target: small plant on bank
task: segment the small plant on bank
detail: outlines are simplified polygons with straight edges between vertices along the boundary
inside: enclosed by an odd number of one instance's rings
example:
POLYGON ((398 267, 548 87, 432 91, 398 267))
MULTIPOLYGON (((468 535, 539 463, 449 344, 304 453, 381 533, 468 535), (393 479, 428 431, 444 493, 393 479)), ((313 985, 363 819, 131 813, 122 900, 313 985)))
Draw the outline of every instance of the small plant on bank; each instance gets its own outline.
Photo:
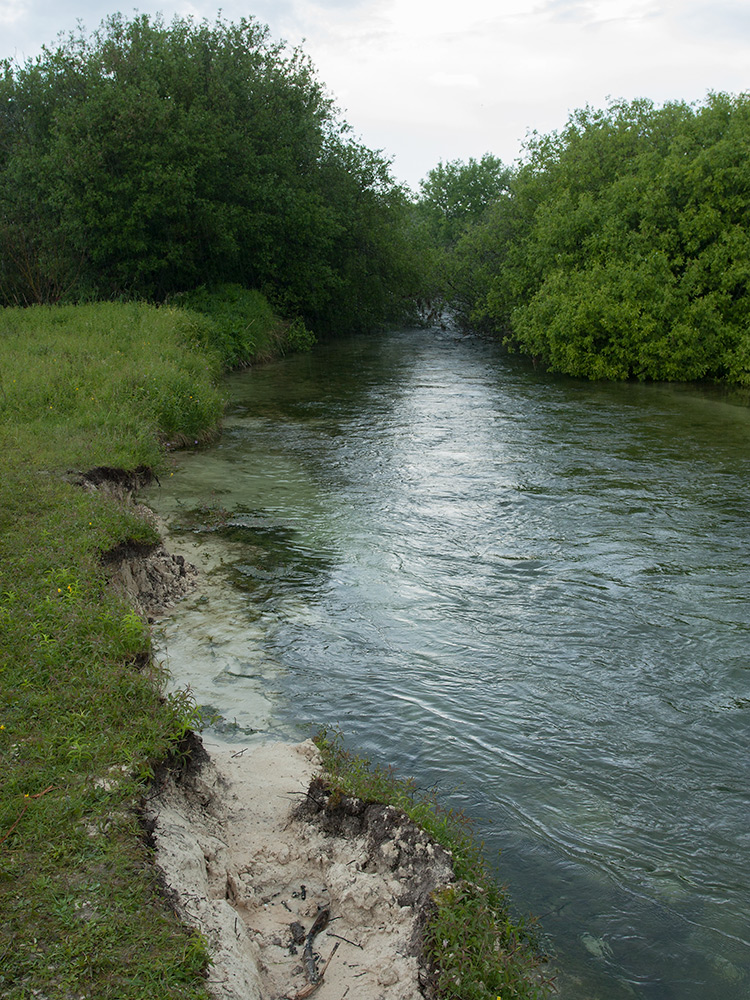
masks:
POLYGON ((335 792, 398 807, 451 854, 456 881, 437 893, 424 935, 425 957, 430 970, 431 996, 436 1000, 540 1000, 549 995, 551 984, 541 973, 545 959, 541 952, 538 932, 534 920, 512 916, 508 897, 491 875, 484 860, 481 846, 473 836, 470 823, 462 814, 442 807, 433 797, 418 792, 413 779, 397 778, 392 769, 379 767, 345 749, 341 735, 322 728, 313 739, 321 753, 323 765, 335 792))

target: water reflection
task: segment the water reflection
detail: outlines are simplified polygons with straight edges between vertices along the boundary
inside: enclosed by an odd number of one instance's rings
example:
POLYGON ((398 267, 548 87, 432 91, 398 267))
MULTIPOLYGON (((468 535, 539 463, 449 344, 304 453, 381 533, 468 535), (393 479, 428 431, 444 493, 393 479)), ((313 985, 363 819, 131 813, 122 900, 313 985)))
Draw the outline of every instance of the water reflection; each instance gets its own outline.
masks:
POLYGON ((153 500, 207 563, 209 587, 168 625, 167 650, 178 675, 231 724, 299 736, 322 723, 339 723, 359 748, 432 786, 478 819, 491 857, 502 849, 499 871, 518 899, 540 914, 560 956, 563 997, 740 1000, 750 988, 748 833, 748 659, 748 411, 726 394, 656 386, 598 385, 539 376, 485 344, 448 337, 396 335, 373 342, 356 340, 231 379, 227 431, 215 449, 184 459, 182 471, 153 500), (221 509, 220 524, 191 524, 187 513, 209 503, 221 509))

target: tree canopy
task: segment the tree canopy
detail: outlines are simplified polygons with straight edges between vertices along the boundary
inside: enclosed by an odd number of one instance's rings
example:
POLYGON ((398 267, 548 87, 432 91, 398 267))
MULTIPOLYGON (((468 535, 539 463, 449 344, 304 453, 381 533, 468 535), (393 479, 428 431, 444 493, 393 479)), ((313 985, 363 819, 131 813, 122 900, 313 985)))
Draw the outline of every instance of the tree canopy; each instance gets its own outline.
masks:
POLYGON ((306 56, 270 39, 268 29, 251 18, 233 24, 176 18, 169 24, 142 14, 129 20, 116 13, 91 36, 73 35, 21 66, 4 61, 0 75, 0 290, 5 304, 87 297, 137 296, 157 300, 201 284, 234 283, 261 290, 287 315, 299 315, 324 330, 341 324, 342 311, 363 326, 397 313, 414 289, 418 274, 404 247, 408 199, 391 178, 387 160, 353 140, 306 56), (363 307, 352 317, 348 303, 355 298, 363 307))
POLYGON ((505 192, 488 202, 478 221, 464 230, 451 255, 445 285, 446 296, 464 323, 489 331, 551 370, 592 378, 680 380, 715 379, 750 384, 750 169, 750 97, 712 94, 700 106, 678 102, 656 107, 651 101, 613 102, 605 109, 576 110, 560 133, 532 136, 505 192))

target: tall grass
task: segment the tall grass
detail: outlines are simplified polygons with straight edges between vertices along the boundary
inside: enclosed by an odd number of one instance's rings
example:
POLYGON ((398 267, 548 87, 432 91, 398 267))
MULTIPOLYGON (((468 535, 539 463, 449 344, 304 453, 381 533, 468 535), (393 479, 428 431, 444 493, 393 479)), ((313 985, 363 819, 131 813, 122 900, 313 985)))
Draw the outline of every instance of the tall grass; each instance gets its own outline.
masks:
POLYGON ((93 305, 5 309, 0 314, 0 443, 5 459, 47 469, 84 468, 100 464, 130 468, 160 465, 164 442, 198 440, 216 427, 222 413, 222 400, 216 384, 223 360, 217 348, 190 346, 200 335, 200 319, 180 310, 159 309, 141 304, 98 303, 93 305))
POLYGON ((291 351, 310 350, 316 339, 299 318, 289 323, 275 315, 269 302, 261 292, 234 284, 222 284, 211 288, 202 287, 174 296, 172 300, 175 304, 200 315, 204 321, 198 332, 198 342, 219 350, 228 368, 236 368, 254 361, 268 360, 291 351))

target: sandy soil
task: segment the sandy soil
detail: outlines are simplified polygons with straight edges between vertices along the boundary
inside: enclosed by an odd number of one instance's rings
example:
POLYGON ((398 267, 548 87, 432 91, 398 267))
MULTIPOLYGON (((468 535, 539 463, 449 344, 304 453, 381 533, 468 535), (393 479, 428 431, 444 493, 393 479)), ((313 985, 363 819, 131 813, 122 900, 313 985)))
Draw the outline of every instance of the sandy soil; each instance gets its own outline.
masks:
MULTIPOLYGON (((429 979, 422 962, 422 931, 435 889, 454 879, 450 856, 396 809, 327 793, 317 749, 311 741, 296 745, 268 742, 246 747, 211 748, 210 756, 197 736, 191 765, 184 773, 166 772, 154 786, 145 811, 165 889, 182 921, 201 930, 210 950, 209 987, 217 1000, 301 1000, 313 994, 320 1000, 412 1000, 429 995, 429 979)), ((149 622, 162 615, 195 587, 199 572, 189 560, 200 555, 196 546, 174 556, 163 546, 122 545, 103 557, 111 582, 149 622)), ((112 469, 94 469, 78 480, 85 489, 107 489, 164 528, 148 510, 135 503, 132 492, 140 486, 139 476, 112 469)))
POLYGON ((210 989, 219 1000, 275 1000, 315 995, 321 999, 410 1000, 423 996, 424 970, 420 970, 421 930, 433 889, 452 879, 450 857, 397 810, 352 799, 335 800, 317 777, 321 769, 316 747, 309 741, 298 745, 268 743, 244 750, 219 749, 183 778, 167 777, 148 809, 158 864, 181 919, 204 932, 213 958, 209 974, 210 989), (307 937, 322 908, 328 911, 319 922, 328 922, 306 947, 307 937))

